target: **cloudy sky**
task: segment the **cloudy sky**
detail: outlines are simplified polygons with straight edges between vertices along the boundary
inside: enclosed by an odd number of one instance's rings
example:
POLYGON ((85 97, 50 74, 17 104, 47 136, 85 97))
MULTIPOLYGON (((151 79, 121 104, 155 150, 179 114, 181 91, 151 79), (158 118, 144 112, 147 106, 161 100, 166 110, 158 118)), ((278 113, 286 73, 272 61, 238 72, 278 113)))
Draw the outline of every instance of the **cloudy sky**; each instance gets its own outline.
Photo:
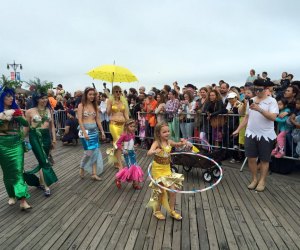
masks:
POLYGON ((250 69, 255 68, 258 74, 266 70, 272 79, 279 79, 282 71, 292 72, 296 79, 300 79, 300 29, 299 0, 278 1, 258 0, 245 1, 235 0, 217 0, 213 1, 195 0, 85 0, 47 0, 16 0, 12 1, 1 1, 0 25, 1 29, 0 50, 0 74, 10 75, 5 65, 14 61, 22 64, 21 79, 27 81, 37 76, 42 80, 52 81, 56 84, 62 83, 65 89, 71 91, 89 86, 93 81, 101 90, 102 81, 92 79, 84 73, 98 65, 114 63, 127 67, 138 77, 139 83, 121 83, 122 88, 135 87, 142 85, 159 87, 177 80, 180 85, 191 83, 201 86, 223 79, 232 85, 240 85, 244 83, 250 69))

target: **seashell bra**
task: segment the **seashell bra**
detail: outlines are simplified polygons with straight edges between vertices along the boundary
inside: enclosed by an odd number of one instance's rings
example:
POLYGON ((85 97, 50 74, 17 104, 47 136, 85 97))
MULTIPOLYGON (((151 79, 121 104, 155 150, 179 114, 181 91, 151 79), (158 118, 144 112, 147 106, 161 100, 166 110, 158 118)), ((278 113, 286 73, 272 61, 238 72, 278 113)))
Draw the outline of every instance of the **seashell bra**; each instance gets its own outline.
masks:
MULTIPOLYGON (((33 122, 37 123, 42 121, 42 117, 39 113, 33 116, 33 122)), ((50 110, 47 110, 47 114, 45 114, 46 121, 50 122, 51 120, 51 115, 49 111, 50 110)))
POLYGON ((93 111, 93 112, 84 111, 83 114, 84 117, 90 117, 88 116, 96 117, 96 112, 93 111))

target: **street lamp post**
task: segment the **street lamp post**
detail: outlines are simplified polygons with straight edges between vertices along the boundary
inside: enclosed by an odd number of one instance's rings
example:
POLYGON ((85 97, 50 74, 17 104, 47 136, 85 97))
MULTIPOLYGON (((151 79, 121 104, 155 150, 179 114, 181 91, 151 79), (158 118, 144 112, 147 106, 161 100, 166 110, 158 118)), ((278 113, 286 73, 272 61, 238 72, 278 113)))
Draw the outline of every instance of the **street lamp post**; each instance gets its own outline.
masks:
POLYGON ((15 80, 14 78, 15 82, 17 80, 17 76, 16 73, 18 72, 16 72, 19 67, 20 67, 21 71, 23 67, 22 68, 22 64, 17 64, 16 65, 15 60, 13 64, 7 64, 7 69, 9 70, 11 67, 14 71, 14 76, 15 80))

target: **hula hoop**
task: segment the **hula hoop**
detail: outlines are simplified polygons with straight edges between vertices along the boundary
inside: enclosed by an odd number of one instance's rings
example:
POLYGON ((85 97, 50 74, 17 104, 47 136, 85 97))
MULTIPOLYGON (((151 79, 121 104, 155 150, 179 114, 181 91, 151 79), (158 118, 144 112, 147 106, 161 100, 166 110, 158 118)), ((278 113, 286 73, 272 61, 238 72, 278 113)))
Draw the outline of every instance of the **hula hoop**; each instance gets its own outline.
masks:
POLYGON ((199 137, 191 137, 187 139, 190 143, 194 144, 198 144, 194 142, 191 142, 191 140, 200 141, 200 142, 204 142, 206 145, 199 144, 201 145, 199 146, 206 147, 207 147, 209 152, 212 152, 212 148, 208 141, 199 137))
POLYGON ((171 189, 167 187, 161 185, 155 181, 151 175, 151 173, 152 163, 149 164, 148 169, 148 175, 153 183, 160 188, 161 188, 167 191, 182 194, 191 194, 203 192, 213 188, 214 187, 220 182, 223 176, 223 171, 221 167, 215 160, 204 155, 191 153, 187 152, 179 152, 177 153, 171 153, 171 155, 185 154, 188 155, 199 156, 212 162, 218 167, 220 171, 220 175, 217 181, 209 186, 205 188, 196 190, 186 191, 177 190, 171 189))

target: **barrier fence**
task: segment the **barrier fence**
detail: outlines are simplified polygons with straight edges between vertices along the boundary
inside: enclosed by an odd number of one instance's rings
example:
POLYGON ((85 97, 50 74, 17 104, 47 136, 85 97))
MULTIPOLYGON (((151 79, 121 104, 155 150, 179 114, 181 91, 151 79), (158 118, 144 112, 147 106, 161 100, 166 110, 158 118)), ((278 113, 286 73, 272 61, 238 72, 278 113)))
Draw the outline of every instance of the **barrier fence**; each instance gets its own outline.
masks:
MULTIPOLYGON (((213 117, 208 117, 207 113, 185 114, 187 113, 175 114, 160 113, 158 114, 141 112, 130 118, 136 120, 137 128, 136 135, 137 141, 144 148, 150 146, 154 137, 154 126, 159 122, 163 121, 167 123, 170 129, 170 137, 178 142, 179 138, 184 138, 188 139, 195 144, 203 147, 209 143, 211 147, 234 151, 237 153, 245 151, 243 146, 244 142, 245 132, 243 129, 240 133, 239 136, 233 137, 232 134, 244 117, 236 114, 230 114, 220 115, 213 117)), ((58 137, 62 135, 64 130, 65 122, 67 118, 66 111, 54 111, 54 121, 58 137)), ((290 131, 286 137, 286 150, 287 154, 284 158, 299 160, 299 158, 296 154, 296 144, 293 139, 290 131)), ((108 138, 110 137, 109 126, 109 121, 102 121, 103 128, 108 138)))

